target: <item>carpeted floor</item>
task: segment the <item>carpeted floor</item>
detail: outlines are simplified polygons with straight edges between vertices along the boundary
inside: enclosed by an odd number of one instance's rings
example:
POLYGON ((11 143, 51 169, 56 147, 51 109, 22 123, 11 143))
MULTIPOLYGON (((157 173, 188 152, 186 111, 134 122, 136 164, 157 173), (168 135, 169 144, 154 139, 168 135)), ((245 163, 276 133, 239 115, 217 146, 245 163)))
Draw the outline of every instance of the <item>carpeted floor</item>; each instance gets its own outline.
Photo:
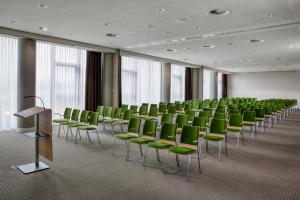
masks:
MULTIPOLYGON (((164 174, 160 169, 161 165, 157 162, 154 150, 149 152, 149 167, 143 167, 138 148, 132 146, 131 161, 125 161, 125 144, 118 143, 117 156, 112 157, 113 143, 112 136, 108 134, 100 134, 104 147, 97 144, 96 136, 92 137, 93 143, 84 148, 83 141, 75 146, 73 137, 66 141, 64 136, 60 138, 53 136, 55 162, 43 161, 49 165, 52 169, 32 174, 24 175, 13 166, 32 162, 34 158, 34 141, 26 136, 12 132, 0 132, 0 200, 25 200, 34 199, 38 200, 55 199, 68 199, 72 200, 83 199, 178 199, 182 200, 187 199, 252 199, 300 199, 300 112, 289 117, 271 129, 267 129, 264 133, 258 132, 257 136, 252 143, 249 133, 245 145, 240 145, 239 149, 234 149, 235 141, 231 138, 229 148, 229 156, 226 158, 223 151, 221 163, 217 158, 217 147, 212 145, 206 159, 202 160, 202 174, 198 173, 196 160, 193 161, 191 180, 187 182, 185 178, 187 159, 183 157, 179 157, 184 171, 176 175, 164 174)), ((171 155, 169 165, 175 169, 175 159, 171 155)))

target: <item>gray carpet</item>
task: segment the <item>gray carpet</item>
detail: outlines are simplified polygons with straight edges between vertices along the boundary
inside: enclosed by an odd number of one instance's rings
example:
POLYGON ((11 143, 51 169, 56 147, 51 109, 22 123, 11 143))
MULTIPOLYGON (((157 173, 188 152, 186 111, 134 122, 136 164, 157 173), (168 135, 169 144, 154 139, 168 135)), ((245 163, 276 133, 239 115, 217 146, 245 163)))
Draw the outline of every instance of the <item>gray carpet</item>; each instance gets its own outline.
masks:
MULTIPOLYGON (((25 175, 13 167, 33 161, 34 155, 33 140, 24 135, 11 132, 0 132, 0 200, 27 199, 68 199, 72 200, 81 199, 171 199, 265 199, 300 199, 300 111, 296 115, 290 116, 279 124, 263 133, 257 132, 257 138, 252 142, 248 133, 245 146, 241 145, 238 150, 234 148, 235 140, 231 138, 229 148, 229 156, 226 158, 223 151, 221 163, 217 158, 217 147, 212 145, 206 159, 202 160, 202 174, 198 173, 196 160, 193 161, 191 180, 187 182, 185 178, 185 174, 187 159, 183 157, 179 157, 184 171, 176 175, 164 174, 160 169, 161 165, 156 161, 155 152, 150 150, 149 167, 143 167, 137 146, 132 148, 131 161, 125 161, 125 145, 119 142, 117 156, 112 157, 112 137, 108 134, 100 134, 104 147, 97 144, 96 136, 92 137, 93 143, 84 148, 83 141, 75 146, 73 137, 66 141, 64 135, 60 138, 53 137, 54 141, 54 162, 43 161, 52 167, 52 169, 33 174, 25 175)), ((175 168, 175 157, 170 156, 169 166, 175 168)))

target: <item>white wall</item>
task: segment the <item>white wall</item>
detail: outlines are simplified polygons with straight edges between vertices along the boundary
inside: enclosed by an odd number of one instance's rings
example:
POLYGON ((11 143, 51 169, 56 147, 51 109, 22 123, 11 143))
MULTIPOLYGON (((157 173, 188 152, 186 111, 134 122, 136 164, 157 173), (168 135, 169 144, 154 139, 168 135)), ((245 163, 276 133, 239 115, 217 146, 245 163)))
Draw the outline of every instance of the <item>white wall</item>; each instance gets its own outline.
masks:
POLYGON ((270 72, 248 73, 235 73, 228 76, 228 96, 233 97, 255 97, 259 99, 274 98, 281 98, 298 99, 298 105, 300 102, 300 71, 295 72, 270 72))

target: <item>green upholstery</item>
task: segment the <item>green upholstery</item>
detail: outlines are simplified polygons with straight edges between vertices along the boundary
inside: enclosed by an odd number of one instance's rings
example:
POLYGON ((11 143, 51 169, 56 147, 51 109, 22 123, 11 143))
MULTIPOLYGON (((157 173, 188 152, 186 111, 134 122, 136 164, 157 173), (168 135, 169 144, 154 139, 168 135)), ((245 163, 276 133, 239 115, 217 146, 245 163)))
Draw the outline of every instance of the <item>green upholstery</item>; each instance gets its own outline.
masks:
POLYGON ((216 134, 220 134, 224 135, 226 128, 226 121, 221 119, 213 119, 210 126, 209 132, 212 133, 216 134))
POLYGON ((220 113, 216 112, 214 115, 214 119, 223 119, 223 121, 226 117, 226 114, 224 113, 220 113))
POLYGON ((97 106, 96 112, 98 112, 100 116, 104 116, 103 115, 104 106, 97 106))
POLYGON ((195 117, 193 120, 192 126, 198 126, 200 129, 200 131, 206 131, 206 128, 207 118, 203 117, 195 117))
POLYGON ((139 110, 139 115, 142 116, 146 116, 148 112, 148 106, 144 106, 146 105, 142 106, 141 106, 139 110))
POLYGON ((124 114, 122 119, 114 121, 113 123, 116 124, 128 124, 132 117, 132 110, 125 110, 124 114))
POLYGON ((178 114, 176 118, 176 123, 178 128, 183 128, 183 126, 188 124, 188 116, 187 115, 179 114, 178 114))
POLYGON ((188 121, 192 121, 194 119, 196 111, 195 113, 195 110, 186 110, 185 113, 185 115, 189 116, 188 117, 188 121))
POLYGON ((195 152, 196 150, 190 148, 179 146, 175 146, 173 147, 172 147, 168 150, 171 152, 178 154, 185 155, 190 154, 195 152))
POLYGON ((256 108, 255 111, 255 120, 258 121, 263 121, 265 117, 265 110, 262 108, 256 108))
POLYGON ((160 149, 167 149, 171 147, 173 145, 164 143, 157 141, 153 141, 155 142, 149 142, 148 145, 153 148, 160 149))
POLYGON ((99 114, 98 112, 91 112, 89 122, 87 125, 82 126, 78 126, 78 129, 81 130, 96 130, 98 126, 98 122, 99 114))
POLYGON ((128 111, 128 105, 126 104, 122 104, 121 107, 121 113, 124 113, 127 109, 128 111))
POLYGON ((157 109, 157 104, 150 104, 150 109, 152 107, 156 107, 157 109))
POLYGON ((121 114, 122 108, 115 108, 113 113, 112 118, 108 119, 110 118, 104 118, 104 122, 109 123, 109 122, 113 122, 119 120, 120 120, 121 116, 121 114))
POLYGON ((245 111, 243 117, 243 124, 246 125, 252 125, 250 124, 255 123, 255 112, 253 111, 245 111))
POLYGON ((148 116, 153 118, 157 118, 158 114, 158 108, 154 106, 150 107, 150 108, 148 116))
POLYGON ((87 121, 88 121, 89 111, 85 111, 85 110, 81 112, 80 118, 79 122, 69 122, 67 125, 73 128, 80 126, 82 126, 86 125, 87 121))
POLYGON ((203 139, 211 141, 220 141, 224 140, 224 137, 212 135, 205 135, 204 134, 203 139))
POLYGON ((136 105, 131 105, 130 107, 130 111, 131 110, 133 115, 137 114, 138 106, 136 105))
POLYGON ((203 111, 199 113, 199 117, 203 117, 208 119, 210 116, 210 111, 203 111))
POLYGON ((131 142, 139 144, 146 144, 155 140, 156 132, 156 130, 157 122, 153 120, 145 120, 144 126, 143 129, 143 136, 136 138, 134 138, 130 139, 131 142), (150 137, 145 137, 148 136, 150 137), (150 139, 151 138, 153 139, 150 139))
POLYGON ((131 118, 128 125, 128 130, 126 134, 116 134, 115 137, 121 139, 125 140, 130 139, 136 137, 138 137, 139 131, 140 129, 141 119, 137 118, 131 118), (131 134, 131 133, 135 133, 133 134, 131 134), (130 133, 129 135, 128 133, 129 133, 130 133))
POLYGON ((172 104, 168 106, 168 113, 175 114, 176 114, 177 108, 176 110, 176 105, 174 104, 172 104))
POLYGON ((182 131, 180 139, 180 143, 188 144, 193 145, 197 144, 198 142, 200 128, 197 126, 192 126, 184 125, 182 131))
POLYGON ((167 111, 167 104, 166 103, 162 103, 162 101, 159 105, 159 112, 162 113, 166 113, 167 111))
POLYGON ((242 127, 242 124, 243 120, 242 115, 238 114, 231 114, 229 118, 229 126, 238 127, 242 127))
POLYGON ((63 115, 63 119, 55 119, 54 118, 53 123, 60 123, 69 121, 71 116, 72 108, 66 108, 63 115))
POLYGON ((165 142, 168 141, 175 141, 176 137, 176 130, 177 126, 176 124, 168 123, 164 123, 162 126, 160 133, 160 140, 158 141, 148 143, 149 146, 154 148, 161 149, 169 148, 169 147, 173 146, 172 144, 168 143, 165 142))

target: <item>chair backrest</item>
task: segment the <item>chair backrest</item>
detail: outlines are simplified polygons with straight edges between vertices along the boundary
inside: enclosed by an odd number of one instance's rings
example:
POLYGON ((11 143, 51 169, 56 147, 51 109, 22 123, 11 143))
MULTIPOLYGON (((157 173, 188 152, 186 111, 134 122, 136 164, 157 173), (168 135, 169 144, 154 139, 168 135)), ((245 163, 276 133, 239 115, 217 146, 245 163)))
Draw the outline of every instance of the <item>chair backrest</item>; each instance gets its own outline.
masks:
POLYGON ((154 138, 156 137, 156 133, 157 121, 155 120, 145 120, 144 126, 143 129, 143 135, 149 136, 153 136, 154 138))
POLYGON ((186 103, 184 107, 185 112, 187 110, 188 110, 192 109, 192 105, 190 103, 186 103))
POLYGON ((123 117, 123 120, 125 120, 129 121, 132 117, 132 110, 125 110, 123 117))
POLYGON ((152 107, 156 107, 157 109, 157 104, 150 104, 150 109, 152 107))
POLYGON ((160 139, 170 140, 171 141, 175 141, 176 137, 176 132, 177 126, 176 124, 168 123, 164 123, 162 126, 160 134, 160 139))
POLYGON ((170 113, 164 113, 161 118, 161 124, 166 123, 172 123, 173 115, 170 113))
POLYGON ((182 105, 179 101, 178 103, 175 103, 176 107, 177 112, 178 111, 181 111, 182 109, 182 105))
POLYGON ((70 119, 72 110, 72 108, 66 108, 64 112, 64 119, 70 119))
POLYGON ((167 110, 167 104, 163 103, 160 103, 159 106, 159 112, 165 113, 167 110))
POLYGON ((241 114, 241 111, 236 109, 230 109, 229 112, 229 114, 241 114))
POLYGON ((132 112, 132 114, 137 114, 137 112, 138 106, 136 105, 132 105, 131 104, 130 109, 132 112))
POLYGON ((226 114, 224 113, 217 113, 217 112, 214 114, 214 118, 217 119, 225 119, 226 118, 226 114))
POLYGON ((168 113, 176 114, 176 105, 174 104, 170 104, 172 105, 169 105, 168 109, 168 113))
POLYGON ((204 103, 202 102, 201 101, 198 105, 198 109, 203 110, 204 108, 204 103))
POLYGON ((256 108, 255 111, 255 117, 258 118, 264 118, 265 112, 266 111, 262 108, 256 108))
POLYGON ((180 143, 188 144, 193 145, 197 144, 199 136, 199 126, 194 126, 184 125, 182 131, 180 139, 180 143))
POLYGON ((212 119, 210 126, 210 133, 221 134, 225 134, 226 126, 226 121, 221 119, 212 119))
POLYGON ((243 119, 244 121, 255 122, 255 112, 253 111, 248 111, 246 110, 243 115, 243 119))
POLYGON ((142 103, 141 107, 142 106, 146 106, 148 110, 149 104, 150 103, 142 103))
POLYGON ((104 106, 97 106, 96 112, 98 112, 102 117, 103 114, 104 106))
POLYGON ((97 112, 91 112, 89 122, 90 125, 94 125, 97 126, 98 124, 99 113, 97 112))
POLYGON ((128 125, 128 132, 139 133, 141 121, 141 119, 137 118, 131 118, 128 125))
POLYGON ((185 113, 188 117, 188 120, 191 121, 194 119, 196 112, 193 110, 186 110, 185 113))
POLYGON ((192 126, 197 126, 199 127, 201 131, 205 131, 206 128, 207 118, 203 117, 195 117, 193 120, 192 126))
POLYGON ((139 110, 139 115, 147 115, 148 111, 148 106, 141 106, 139 110))
POLYGON ((155 105, 155 108, 153 105, 151 108, 150 106, 149 115, 149 116, 153 117, 157 117, 158 115, 158 109, 155 105))
POLYGON ((90 115, 89 111, 83 110, 81 113, 80 118, 80 122, 87 122, 88 121, 89 113, 90 115))
POLYGON ((78 109, 73 109, 71 117, 71 120, 76 121, 78 121, 79 117, 80 110, 78 109))
POLYGON ((176 116, 176 123, 178 127, 178 128, 182 128, 184 126, 182 125, 187 125, 188 123, 188 116, 187 115, 179 114, 176 116))
POLYGON ((210 116, 210 112, 208 111, 203 111, 199 113, 199 117, 209 118, 210 116))
POLYGON ((121 107, 121 113, 124 113, 127 109, 128 111, 128 105, 126 104, 122 104, 121 107))
POLYGON ((115 108, 113 114, 113 118, 118 119, 122 118, 121 117, 121 114, 122 108, 115 108))
POLYGON ((231 114, 229 117, 229 126, 242 127, 243 118, 241 114, 231 114))
POLYGON ((265 114, 266 115, 272 115, 272 107, 270 106, 266 106, 265 108, 264 106, 265 114))
POLYGON ((225 108, 217 107, 216 112, 219 113, 225 113, 225 108))
POLYGON ((104 112, 104 117, 112 117, 112 107, 106 107, 105 111, 104 112))

